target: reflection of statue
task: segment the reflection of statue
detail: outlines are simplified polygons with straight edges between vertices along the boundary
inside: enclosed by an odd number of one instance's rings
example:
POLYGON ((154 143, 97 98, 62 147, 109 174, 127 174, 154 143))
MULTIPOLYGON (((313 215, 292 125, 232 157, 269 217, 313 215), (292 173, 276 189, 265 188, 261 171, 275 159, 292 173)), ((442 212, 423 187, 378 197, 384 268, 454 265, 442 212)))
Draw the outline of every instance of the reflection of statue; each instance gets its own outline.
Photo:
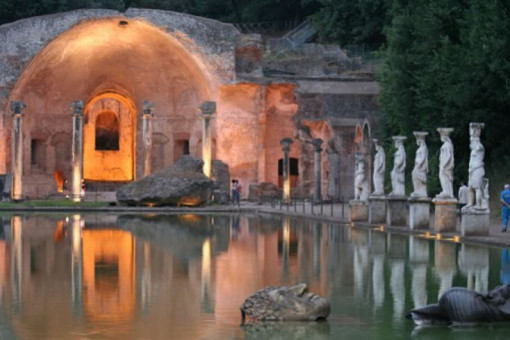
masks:
POLYGON ((324 320, 330 315, 330 303, 325 299, 313 293, 307 293, 307 285, 303 283, 289 287, 267 287, 258 291, 246 299, 241 306, 242 323, 244 324, 246 315, 258 321, 309 321, 324 320))
POLYGON ((482 208, 484 195, 484 177, 485 173, 484 166, 484 155, 485 153, 484 148, 480 141, 480 132, 484 125, 483 123, 470 123, 470 147, 471 151, 469 165, 469 178, 468 185, 470 192, 469 203, 462 209, 467 209, 473 206, 480 209, 482 208))
POLYGON ((359 200, 366 201, 368 196, 368 185, 366 176, 365 165, 365 160, 362 154, 358 153, 356 154, 355 173, 355 180, 354 178, 355 190, 354 199, 359 200))
POLYGON ((414 190, 410 197, 427 197, 427 184, 428 162, 428 150, 425 141, 425 137, 429 134, 426 132, 414 132, 415 137, 416 136, 418 148, 416 152, 415 158, 415 162, 414 167, 412 173, 412 180, 414 190))
POLYGON ((394 155, 394 165, 391 174, 392 192, 388 195, 393 196, 405 196, 405 175, 406 159, 406 155, 405 150, 403 145, 403 141, 407 138, 403 136, 394 136, 393 139, 395 143, 396 151, 394 155))
POLYGON ((437 129, 441 136, 441 140, 443 143, 440 150, 439 178, 441 184, 442 192, 436 197, 454 199, 453 186, 453 180, 454 158, 454 148, 449 135, 453 130, 453 128, 439 128, 437 129))
POLYGON ((373 178, 374 190, 372 195, 376 196, 380 196, 384 195, 384 185, 385 165, 386 157, 385 152, 382 146, 378 144, 377 139, 373 139, 376 150, 376 153, 374 159, 374 167, 373 178))
POLYGON ((479 293, 475 291, 464 288, 452 288, 445 292, 440 298, 437 304, 432 304, 422 308, 414 309, 409 312, 408 317, 412 318, 417 325, 430 324, 454 324, 505 321, 510 321, 510 285, 504 285, 497 287, 486 294, 479 293))

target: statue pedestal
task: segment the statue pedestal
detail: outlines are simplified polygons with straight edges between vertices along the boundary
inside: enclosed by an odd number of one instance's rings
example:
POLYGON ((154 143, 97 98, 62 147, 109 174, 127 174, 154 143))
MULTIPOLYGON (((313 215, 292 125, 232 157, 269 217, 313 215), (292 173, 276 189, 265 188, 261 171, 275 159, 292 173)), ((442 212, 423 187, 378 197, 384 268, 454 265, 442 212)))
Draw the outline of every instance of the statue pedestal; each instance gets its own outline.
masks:
POLYGON ((480 235, 485 236, 489 234, 489 223, 490 225, 489 216, 489 210, 487 209, 466 208, 461 211, 462 216, 461 221, 461 235, 463 236, 480 235))
POLYGON ((406 196, 387 196, 387 218, 386 222, 388 226, 407 226, 408 207, 407 206, 408 201, 406 196))
POLYGON ((382 223, 386 223, 386 196, 371 196, 368 198, 369 206, 368 219, 369 223, 373 224, 382 223))
POLYGON ((350 210, 350 221, 354 221, 352 222, 358 221, 367 222, 368 220, 368 201, 352 200, 349 202, 350 210))
POLYGON ((409 226, 411 230, 424 229, 429 229, 430 225, 430 198, 426 197, 410 197, 409 200, 409 226))
POLYGON ((444 232, 455 232, 457 223, 457 205, 458 201, 454 198, 449 199, 436 197, 433 201, 435 208, 435 214, 434 218, 435 224, 435 231, 439 233, 444 232))

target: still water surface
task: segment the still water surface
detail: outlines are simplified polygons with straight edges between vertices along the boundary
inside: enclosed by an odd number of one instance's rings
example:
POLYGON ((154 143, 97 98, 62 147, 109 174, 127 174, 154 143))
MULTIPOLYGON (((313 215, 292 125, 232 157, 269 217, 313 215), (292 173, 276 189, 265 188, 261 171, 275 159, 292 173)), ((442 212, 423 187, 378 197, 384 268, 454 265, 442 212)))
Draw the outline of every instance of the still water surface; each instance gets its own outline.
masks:
POLYGON ((0 339, 350 339, 477 339, 481 338, 506 339, 510 338, 510 324, 494 325, 472 328, 453 328, 441 327, 418 329, 404 316, 409 309, 437 301, 438 294, 452 286, 462 286, 485 292, 502 283, 510 283, 510 250, 455 243, 450 240, 431 240, 424 237, 389 234, 376 229, 369 230, 335 224, 313 222, 302 219, 249 215, 179 215, 175 216, 149 215, 26 215, 3 217, 0 226, 0 339), (240 327, 239 306, 248 295, 268 285, 291 285, 306 281, 310 290, 331 300, 332 310, 327 322, 255 324, 240 327))

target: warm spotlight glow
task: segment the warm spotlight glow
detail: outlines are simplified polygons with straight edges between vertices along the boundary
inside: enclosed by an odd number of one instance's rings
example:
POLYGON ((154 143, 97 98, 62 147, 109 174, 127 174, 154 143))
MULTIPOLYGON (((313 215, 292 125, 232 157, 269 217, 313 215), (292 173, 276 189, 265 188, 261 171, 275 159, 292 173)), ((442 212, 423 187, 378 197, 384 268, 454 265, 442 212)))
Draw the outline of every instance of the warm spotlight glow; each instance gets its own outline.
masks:
POLYGON ((440 240, 441 238, 442 240, 442 235, 441 234, 437 234, 436 237, 436 239, 440 240))
POLYGON ((460 237, 458 236, 454 236, 453 238, 454 242, 458 243, 459 241, 460 243, 460 237))

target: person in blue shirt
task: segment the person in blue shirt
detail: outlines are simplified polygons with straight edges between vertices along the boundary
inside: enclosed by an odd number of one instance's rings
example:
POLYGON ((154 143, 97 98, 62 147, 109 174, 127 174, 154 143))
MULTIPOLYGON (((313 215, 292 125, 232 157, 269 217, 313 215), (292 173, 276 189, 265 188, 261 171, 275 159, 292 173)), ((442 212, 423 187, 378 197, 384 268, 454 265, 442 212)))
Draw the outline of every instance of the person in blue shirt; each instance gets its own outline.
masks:
POLYGON ((509 184, 505 184, 504 189, 501 193, 500 198, 502 205, 502 232, 506 232, 510 215, 510 186, 509 184))

